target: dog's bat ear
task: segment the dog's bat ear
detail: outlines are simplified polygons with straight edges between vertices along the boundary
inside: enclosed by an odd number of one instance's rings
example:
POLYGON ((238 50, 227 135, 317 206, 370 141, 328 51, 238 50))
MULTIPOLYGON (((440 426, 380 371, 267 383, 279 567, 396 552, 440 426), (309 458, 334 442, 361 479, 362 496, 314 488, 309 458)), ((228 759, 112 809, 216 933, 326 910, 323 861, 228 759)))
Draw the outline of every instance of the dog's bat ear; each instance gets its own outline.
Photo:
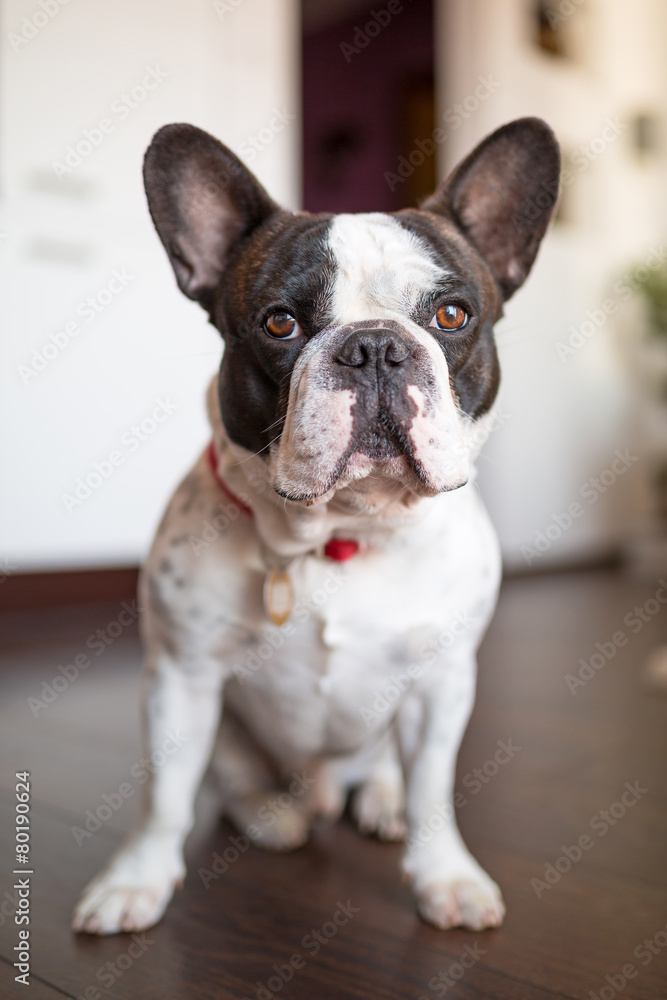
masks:
POLYGON ((171 124, 160 129, 153 138, 144 158, 144 181, 151 218, 170 259, 180 290, 210 311, 213 303, 213 293, 219 283, 233 246, 279 209, 250 171, 228 148, 204 131, 189 124, 171 124))
POLYGON ((450 175, 438 190, 421 205, 422 210, 445 215, 453 220, 486 260, 505 298, 509 298, 524 281, 530 270, 554 210, 558 196, 560 172, 560 152, 555 136, 547 124, 538 118, 522 118, 505 125, 486 137, 450 175))

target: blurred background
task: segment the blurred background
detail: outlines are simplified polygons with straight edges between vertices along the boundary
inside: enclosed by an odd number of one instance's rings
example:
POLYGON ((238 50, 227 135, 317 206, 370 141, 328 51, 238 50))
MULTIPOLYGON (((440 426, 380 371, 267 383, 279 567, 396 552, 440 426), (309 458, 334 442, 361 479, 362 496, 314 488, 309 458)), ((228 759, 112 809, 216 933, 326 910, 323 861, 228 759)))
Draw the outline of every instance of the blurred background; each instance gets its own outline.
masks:
MULTIPOLYGON (((398 848, 361 841, 345 823, 317 831, 310 846, 276 860, 251 849, 206 893, 199 875, 228 849, 234 831, 220 822, 218 789, 204 783, 188 848, 189 875, 147 955, 107 993, 116 1000, 267 996, 254 986, 286 962, 309 927, 327 926, 335 899, 353 898, 362 914, 288 985, 289 998, 433 996, 436 970, 455 969, 464 942, 481 941, 483 956, 457 995, 483 998, 611 996, 640 941, 665 950, 666 739, 667 633, 667 6, 663 0, 145 0, 0 0, 0 857, 0 997, 18 999, 11 904, 16 771, 33 774, 31 843, 36 863, 30 946, 39 997, 99 996, 100 971, 129 945, 119 939, 80 940, 67 929, 76 896, 135 822, 139 809, 141 647, 136 627, 136 575, 169 495, 209 439, 203 393, 221 358, 221 340, 199 307, 180 294, 147 211, 141 177, 142 156, 156 129, 169 122, 191 121, 227 143, 284 205, 316 211, 393 211, 419 202, 486 133, 517 116, 540 115, 554 128, 563 150, 563 185, 559 211, 529 278, 496 328, 503 376, 498 418, 480 459, 478 483, 501 539, 507 578, 482 650, 476 706, 459 756, 457 788, 472 774, 496 775, 499 741, 514 740, 522 752, 479 793, 464 797, 463 836, 506 893, 507 928, 479 937, 419 925, 407 886, 398 884, 398 848), (603 815, 624 816, 628 781, 650 792, 576 867, 562 854, 603 815), (532 888, 554 863, 567 875, 542 898, 532 888)), ((664 953, 632 982, 635 1000, 665 997, 664 953)))
POLYGON ((515 572, 624 560, 650 577, 665 564, 664 519, 667 512, 667 252, 666 7, 660 0, 620 0, 377 0, 213 0, 199 3, 80 0, 1 0, 0 169, 1 458, 0 573, 3 579, 37 571, 134 566, 142 559, 166 499, 207 439, 203 390, 220 361, 221 341, 198 307, 180 295, 148 215, 141 182, 141 157, 155 129, 170 121, 189 121, 217 135, 244 159, 276 199, 293 208, 336 211, 391 210, 416 204, 485 133, 519 115, 542 115, 562 142, 565 169, 561 208, 526 287, 509 304, 498 331, 503 377, 500 418, 480 462, 479 483, 502 541, 506 567, 515 572))

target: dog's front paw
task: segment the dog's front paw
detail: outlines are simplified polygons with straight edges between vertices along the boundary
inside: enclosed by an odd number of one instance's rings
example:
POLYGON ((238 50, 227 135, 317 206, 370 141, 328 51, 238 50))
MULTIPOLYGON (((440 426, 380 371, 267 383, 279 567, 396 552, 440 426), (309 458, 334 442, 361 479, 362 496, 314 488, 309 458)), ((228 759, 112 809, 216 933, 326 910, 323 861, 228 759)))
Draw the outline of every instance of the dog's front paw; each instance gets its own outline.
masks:
POLYGON ((73 931, 105 935, 123 932, 143 931, 157 923, 163 915, 175 888, 183 879, 184 867, 180 857, 172 850, 163 849, 161 842, 142 838, 120 851, 111 861, 106 869, 90 882, 82 894, 75 908, 72 923, 73 931))
POLYGON ((102 880, 90 885, 85 891, 75 909, 72 926, 75 931, 104 935, 125 932, 143 931, 157 923, 162 917, 173 892, 173 884, 156 886, 115 886, 112 880, 102 880))
POLYGON ((475 931, 501 926, 505 913, 505 908, 499 887, 488 876, 466 875, 460 878, 442 879, 427 883, 416 892, 419 912, 423 919, 441 929, 447 929, 460 926, 475 931))

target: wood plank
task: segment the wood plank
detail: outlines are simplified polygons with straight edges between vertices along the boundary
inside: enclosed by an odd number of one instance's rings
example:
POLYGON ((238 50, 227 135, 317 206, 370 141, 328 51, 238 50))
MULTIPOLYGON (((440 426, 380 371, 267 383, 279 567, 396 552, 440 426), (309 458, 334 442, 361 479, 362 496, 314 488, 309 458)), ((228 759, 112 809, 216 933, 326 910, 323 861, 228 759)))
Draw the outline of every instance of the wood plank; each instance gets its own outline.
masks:
MULTIPOLYGON (((74 653, 107 611, 98 608, 21 640, 18 628, 0 656, 6 690, 0 706, 0 894, 12 891, 5 860, 11 857, 13 773, 26 766, 34 772, 34 997, 52 1000, 54 995, 81 996, 92 986, 113 1000, 250 997, 297 953, 306 962, 275 995, 292 998, 435 998, 434 977, 458 972, 464 947, 484 952, 448 994, 469 1000, 549 1000, 554 996, 590 1000, 631 962, 638 972, 620 995, 636 1000, 667 998, 667 948, 659 948, 667 923, 667 805, 665 704, 643 682, 642 666, 650 649, 666 635, 667 615, 648 622, 575 697, 562 681, 570 666, 623 625, 626 612, 656 589, 614 576, 593 575, 508 583, 482 653, 478 702, 461 752, 457 782, 468 799, 458 818, 471 848, 502 886, 508 907, 506 924, 494 933, 438 932, 418 920, 409 888, 399 880, 400 847, 360 838, 348 822, 317 828, 309 845, 290 855, 267 855, 250 847, 206 889, 198 872, 232 845, 233 829, 217 821, 215 797, 206 789, 198 802, 199 822, 188 844, 189 875, 160 926, 149 932, 150 946, 107 988, 105 963, 126 962, 129 936, 100 939, 71 935, 68 920, 79 890, 104 862, 134 819, 136 802, 130 801, 79 847, 70 829, 105 793, 116 789, 140 754, 136 702, 141 652, 135 634, 122 637, 37 720, 26 714, 26 695, 51 675, 60 657, 74 653), (538 899, 532 883, 586 832, 594 845, 538 899), (626 782, 638 781, 648 790, 601 837, 590 820, 618 800, 626 782), (312 929, 321 929, 347 899, 360 910, 313 956, 304 942, 312 929), (522 748, 473 794, 466 778, 492 760, 499 741, 509 739, 522 748), (657 954, 644 966, 648 954, 641 944, 658 938, 657 954)), ((0 925, 0 957, 9 960, 15 930, 6 918, 0 925)))
POLYGON ((1 601, 0 608, 4 611, 55 607, 60 608, 66 605, 79 605, 88 601, 117 600, 134 597, 137 587, 138 567, 132 566, 106 569, 51 571, 28 573, 10 572, 2 581, 1 601))
MULTIPOLYGON (((185 889, 178 894, 163 923, 139 939, 140 956, 128 964, 129 934, 102 939, 70 934, 68 921, 78 890, 109 854, 109 839, 94 836, 80 853, 71 843, 64 825, 36 808, 33 812, 33 855, 36 874, 33 880, 31 931, 34 949, 33 972, 68 994, 83 995, 89 987, 102 984, 103 995, 122 1000, 163 997, 224 997, 255 996, 258 982, 266 983, 275 972, 273 965, 286 969, 292 955, 302 955, 305 965, 294 973, 291 997, 371 996, 399 1000, 406 989, 428 991, 428 979, 456 963, 466 945, 486 948, 486 940, 497 936, 456 931, 445 935, 419 922, 408 889, 399 882, 396 864, 400 849, 362 839, 347 824, 321 831, 306 849, 285 857, 249 850, 226 877, 206 891, 196 869, 210 862, 210 847, 224 850, 231 830, 220 826, 190 856, 190 870, 185 889), (358 911, 328 939, 335 913, 340 921, 347 908, 358 911), (312 930, 324 935, 324 943, 316 954, 312 930), (129 965, 122 977, 110 979, 118 963, 129 965)), ((16 931, 9 921, 0 929, 0 954, 8 960, 16 931)), ((475 983, 484 970, 475 966, 466 975, 466 990, 460 996, 478 995, 475 983)), ((513 975, 500 978, 506 984, 496 997, 513 996, 513 975)), ((0 827, 7 831, 12 815, 7 805, 0 807, 0 827)), ((533 996, 542 1000, 555 995, 547 988, 536 987, 533 996)), ((2 843, 0 850, 5 858, 10 845, 2 843)))
POLYGON ((31 1000, 63 1000, 63 998, 71 995, 38 980, 34 976, 30 977, 28 987, 15 981, 16 970, 12 968, 11 964, 0 959, 0 997, 4 1000, 26 1000, 26 996, 31 1000))

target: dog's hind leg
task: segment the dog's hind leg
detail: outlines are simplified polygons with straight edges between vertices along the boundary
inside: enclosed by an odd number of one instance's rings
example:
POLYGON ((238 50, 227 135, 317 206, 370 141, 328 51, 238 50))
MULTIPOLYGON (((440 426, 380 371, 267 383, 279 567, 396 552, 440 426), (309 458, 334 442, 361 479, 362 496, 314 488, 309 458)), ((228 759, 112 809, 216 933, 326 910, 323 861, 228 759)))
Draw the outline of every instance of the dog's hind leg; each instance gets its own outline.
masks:
POLYGON ((402 768, 395 735, 392 728, 384 737, 376 758, 371 764, 367 777, 355 792, 352 801, 352 813, 358 828, 364 834, 375 835, 382 840, 399 841, 403 839, 406 833, 405 810, 405 792, 402 768))
POLYGON ((280 779, 280 772, 239 720, 232 713, 225 711, 211 763, 223 797, 222 810, 224 815, 257 846, 269 850, 284 851, 297 848, 307 841, 310 831, 311 815, 307 785, 302 781, 292 781, 288 788, 280 779))

